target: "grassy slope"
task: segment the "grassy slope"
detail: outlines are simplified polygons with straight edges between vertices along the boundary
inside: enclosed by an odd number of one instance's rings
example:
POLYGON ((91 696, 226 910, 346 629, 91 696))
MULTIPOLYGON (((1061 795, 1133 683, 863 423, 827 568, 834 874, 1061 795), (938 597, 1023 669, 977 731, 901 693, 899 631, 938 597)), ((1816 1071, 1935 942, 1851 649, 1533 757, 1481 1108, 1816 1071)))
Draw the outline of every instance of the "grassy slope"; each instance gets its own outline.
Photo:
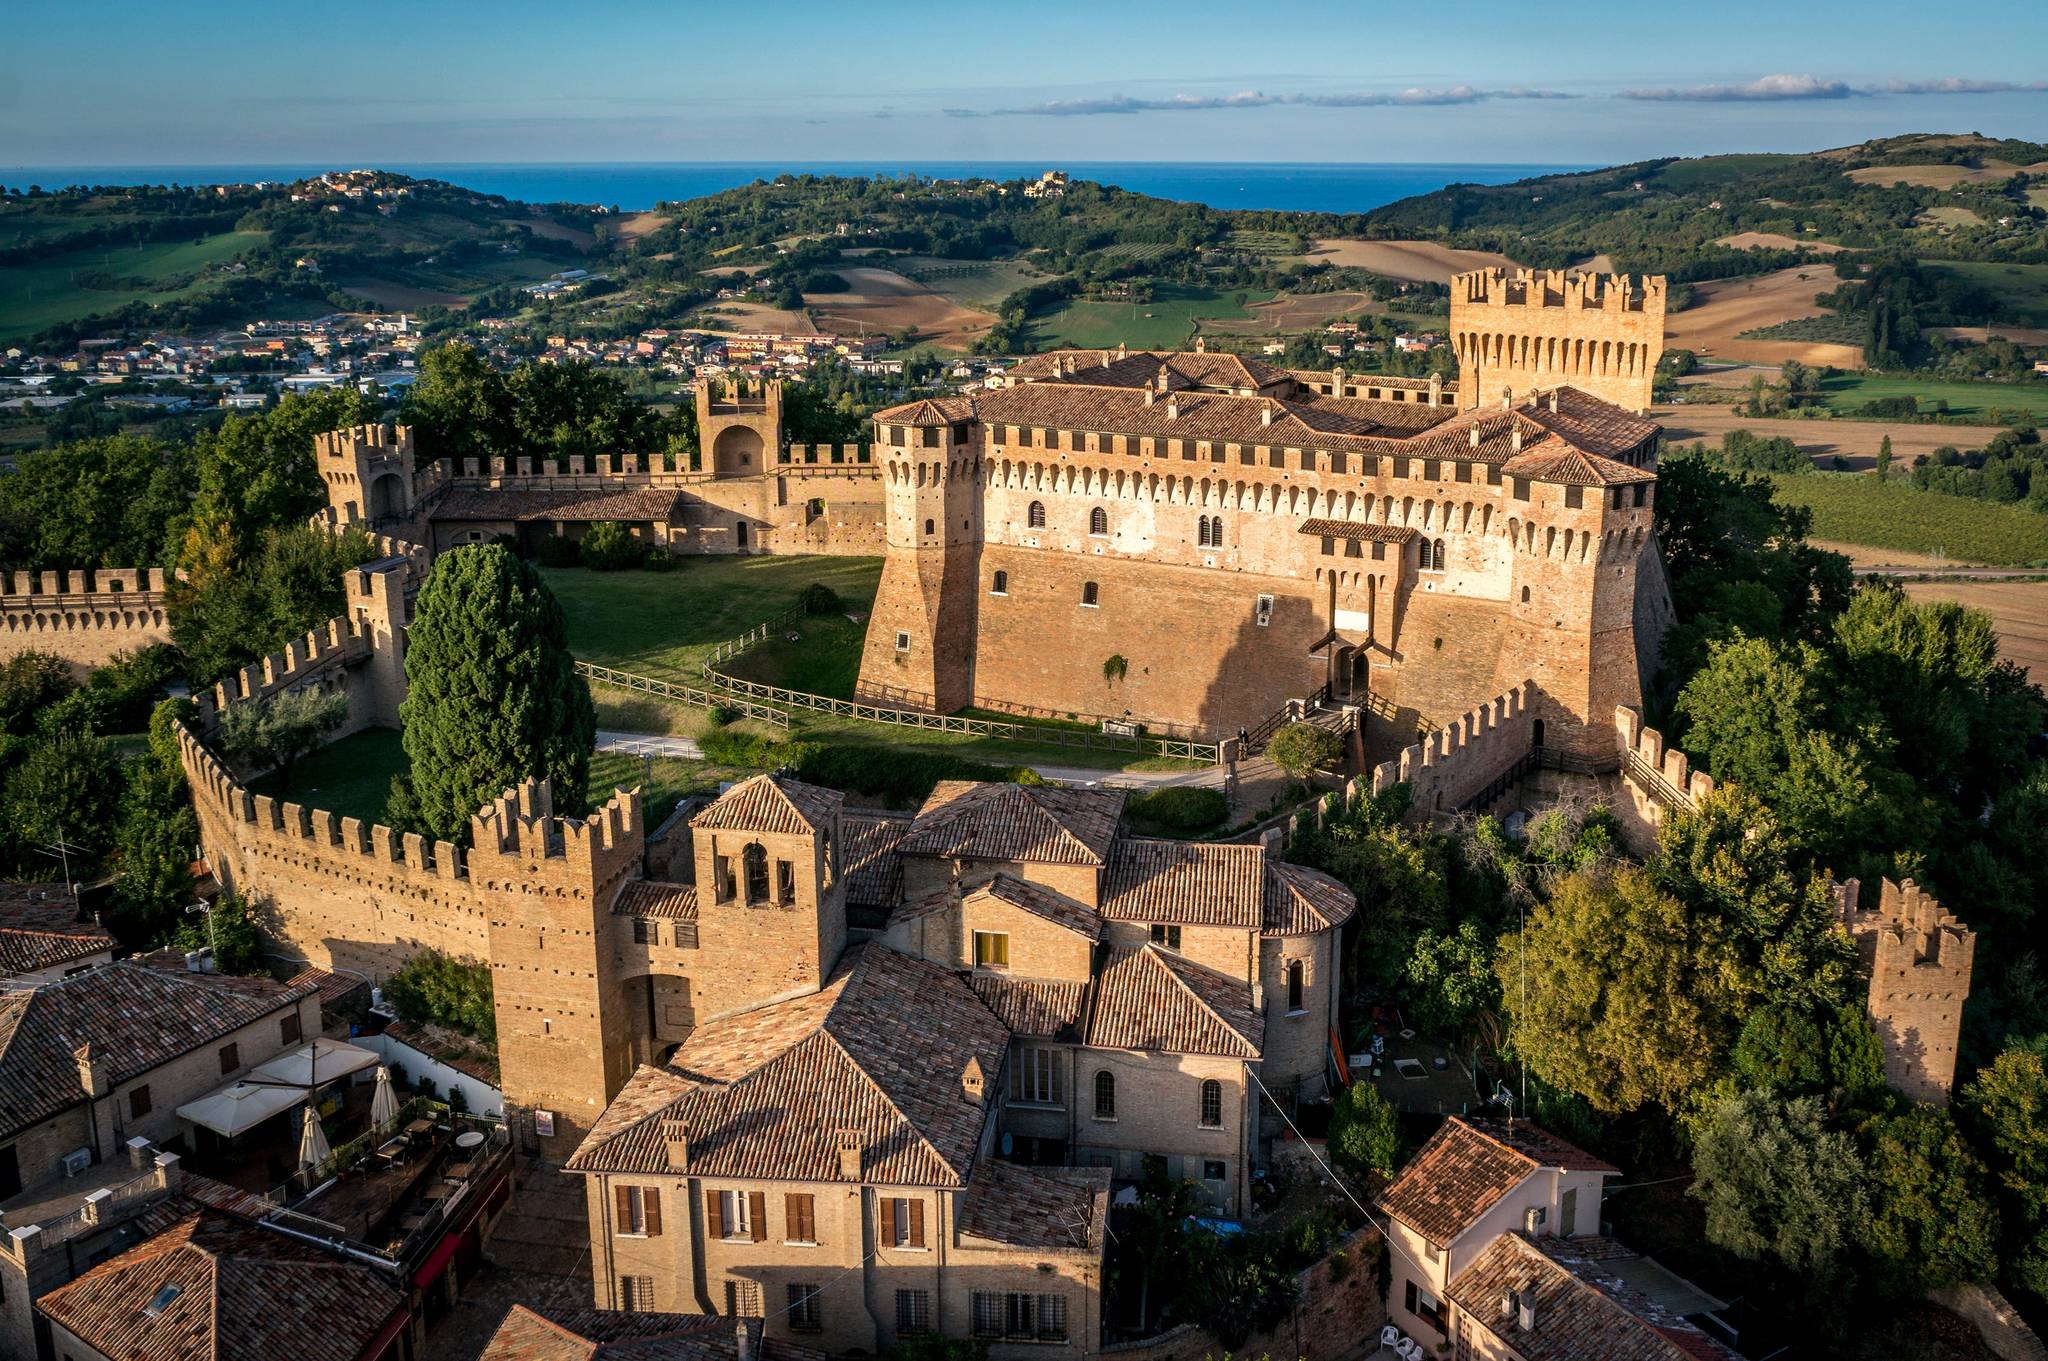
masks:
POLYGON ((267 776, 252 783, 252 791, 287 798, 304 805, 362 819, 366 824, 381 821, 392 778, 408 766, 397 729, 370 728, 328 746, 303 759, 295 770, 290 791, 283 790, 274 776, 267 776))
POLYGON ((1199 319, 1209 317, 1242 320, 1253 315, 1235 301, 1241 292, 1248 304, 1267 301, 1275 295, 1269 290, 1233 290, 1227 293, 1211 289, 1162 284, 1154 301, 1147 303, 1073 301, 1033 321, 1033 336, 1042 345, 1063 345, 1090 348, 1109 348, 1120 342, 1139 348, 1175 348, 1186 342, 1199 319))
POLYGON ((2048 327, 2048 265, 1968 262, 1940 262, 1936 266, 1939 270, 1960 277, 2001 297, 2006 314, 2015 323, 2033 327, 2048 327))
POLYGON ((2038 419, 2048 419, 2048 383, 1979 383, 1937 380, 1907 375, 1848 374, 1824 381, 1828 407, 1840 414, 1853 414, 1870 401, 1888 397, 1913 396, 1924 405, 1937 400, 1947 402, 1949 413, 1991 422, 1993 411, 2012 413, 2024 410, 2038 419))
POLYGON ((225 232, 189 242, 159 242, 79 251, 31 264, 0 267, 0 341, 27 337, 47 327, 115 309, 136 301, 159 303, 183 297, 203 285, 203 280, 183 281, 208 266, 228 261, 263 242, 265 232, 225 232), (95 272, 147 281, 149 285, 102 291, 77 286, 75 276, 95 272))
POLYGON ((1780 501, 1813 509, 1812 539, 1915 552, 1938 552, 1957 559, 2011 567, 2048 563, 2048 516, 2013 506, 1922 491, 1896 480, 1881 484, 1868 475, 1819 473, 1774 476, 1780 501))

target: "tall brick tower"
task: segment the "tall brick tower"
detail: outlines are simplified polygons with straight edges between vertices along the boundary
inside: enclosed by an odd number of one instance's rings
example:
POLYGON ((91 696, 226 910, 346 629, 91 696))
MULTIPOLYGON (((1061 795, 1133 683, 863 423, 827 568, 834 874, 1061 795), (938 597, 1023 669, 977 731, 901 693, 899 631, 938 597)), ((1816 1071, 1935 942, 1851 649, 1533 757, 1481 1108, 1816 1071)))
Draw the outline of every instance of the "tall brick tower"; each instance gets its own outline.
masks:
POLYGON ((1503 468, 1510 492, 1503 507, 1512 554, 1507 624, 1496 681, 1504 691, 1526 679, 1536 682, 1535 709, 1545 747, 1592 758, 1612 755, 1612 719, 1617 705, 1642 706, 1642 679, 1635 632, 1640 557, 1648 550, 1653 528, 1655 479, 1652 473, 1587 455, 1554 438, 1541 438, 1518 451, 1503 468))
POLYGON ((925 399, 878 414, 876 424, 884 488, 887 557, 867 635, 858 688, 860 697, 947 713, 971 702, 982 517, 980 487, 979 423, 972 402, 964 398, 925 399))
MULTIPOLYGON (((416 493, 414 442, 411 427, 373 424, 315 435, 315 461, 327 490, 329 505, 342 522, 361 522, 377 532, 396 533, 411 528, 420 497, 416 493)), ((423 538, 415 533, 399 537, 423 538)))
POLYGON ((566 1158, 634 1069, 634 1017, 620 1001, 607 926, 611 901, 623 881, 637 874, 646 845, 640 793, 619 793, 586 819, 558 819, 553 814, 551 790, 545 782, 529 781, 480 810, 472 820, 473 847, 467 857, 471 885, 491 896, 489 947, 499 1051, 508 1107, 550 1115, 554 1134, 542 1137, 543 1153, 557 1161, 566 1158))
POLYGON ((1970 989, 1975 937, 1969 928, 1909 879, 1901 883, 1881 882, 1878 906, 1873 911, 1859 908, 1860 884, 1851 878, 1834 886, 1836 917, 1857 945, 1869 978, 1866 1008, 1883 1047, 1887 1083, 1913 1100, 1946 1106, 1954 1078, 1962 1010, 1970 989))
POLYGON ((1650 406, 1652 379, 1662 351, 1667 292, 1663 276, 1645 276, 1639 290, 1631 276, 1492 268, 1453 276, 1450 333, 1460 368, 1459 399, 1464 409, 1493 405, 1505 396, 1516 403, 1541 390, 1566 384, 1639 414, 1650 406))
POLYGON ((760 475, 780 451, 782 440, 782 393, 780 380, 764 380, 750 387, 744 381, 699 379, 695 384, 694 395, 702 469, 721 477, 751 477, 760 475))

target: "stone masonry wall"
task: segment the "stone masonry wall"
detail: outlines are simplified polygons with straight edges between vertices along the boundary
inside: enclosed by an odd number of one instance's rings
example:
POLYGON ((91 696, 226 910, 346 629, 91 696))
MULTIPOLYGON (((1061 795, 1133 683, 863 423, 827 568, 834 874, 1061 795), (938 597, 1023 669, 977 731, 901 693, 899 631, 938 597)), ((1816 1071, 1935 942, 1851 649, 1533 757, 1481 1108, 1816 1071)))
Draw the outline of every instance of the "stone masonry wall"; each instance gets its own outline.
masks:
POLYGON ((30 650, 60 656, 81 673, 110 662, 117 653, 170 640, 166 603, 168 580, 163 568, 0 574, 0 661, 30 650))

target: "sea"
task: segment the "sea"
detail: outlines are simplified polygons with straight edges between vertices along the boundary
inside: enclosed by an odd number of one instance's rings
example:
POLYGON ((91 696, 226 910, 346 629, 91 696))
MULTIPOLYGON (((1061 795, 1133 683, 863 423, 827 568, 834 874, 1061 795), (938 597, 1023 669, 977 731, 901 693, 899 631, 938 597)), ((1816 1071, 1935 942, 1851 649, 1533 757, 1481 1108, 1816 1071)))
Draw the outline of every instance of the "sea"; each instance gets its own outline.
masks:
MULTIPOLYGON (((1301 163, 1059 162, 1056 166, 1072 175, 1161 198, 1202 203, 1216 208, 1306 212, 1359 213, 1456 183, 1494 184, 1591 167, 1465 163, 1301 163)), ((590 204, 637 212, 788 174, 1003 179, 1034 177, 1054 165, 1047 162, 899 161, 885 162, 773 163, 768 162, 387 164, 376 167, 412 176, 445 180, 475 190, 529 202, 590 204)), ((0 187, 24 190, 34 184, 48 189, 77 185, 204 184, 300 179, 344 166, 300 164, 0 167, 0 187)))

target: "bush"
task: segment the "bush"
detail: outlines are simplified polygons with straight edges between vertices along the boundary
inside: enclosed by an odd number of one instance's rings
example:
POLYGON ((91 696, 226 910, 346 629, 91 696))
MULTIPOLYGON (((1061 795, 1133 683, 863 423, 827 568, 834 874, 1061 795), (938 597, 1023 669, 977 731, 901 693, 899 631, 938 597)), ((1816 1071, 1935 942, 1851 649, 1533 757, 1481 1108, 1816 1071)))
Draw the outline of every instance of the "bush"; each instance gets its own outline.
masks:
POLYGON ((1391 1105, 1369 1081, 1359 1080, 1346 1089, 1331 1108, 1327 1147, 1338 1165, 1355 1176, 1370 1173, 1386 1176, 1399 1164, 1400 1146, 1398 1116, 1391 1105))
POLYGON ((580 544, 583 563, 594 571, 620 571, 636 566, 644 559, 643 551, 623 524, 615 521, 603 521, 592 525, 580 544))
POLYGON ((1173 786, 1155 790, 1132 799, 1126 808, 1133 819, 1175 832, 1189 833, 1216 827, 1228 817, 1228 802, 1222 790, 1210 787, 1173 786))
POLYGON ((550 567, 568 567, 580 565, 583 561, 582 549, 576 541, 565 536, 558 535, 540 539, 534 555, 535 559, 540 565, 550 567))
POLYGON ((0 730, 23 737, 33 731, 41 713, 74 690, 70 666, 64 659, 51 654, 25 650, 0 665, 0 730))
POLYGON ((436 1023, 495 1044, 495 1013, 489 965, 457 959, 430 948, 420 952, 392 975, 382 988, 385 1000, 409 1023, 436 1023))
POLYGON ((797 604, 804 614, 815 616, 840 613, 843 607, 841 599, 833 589, 823 583, 813 582, 804 588, 798 597, 797 604))
POLYGON ((680 558, 665 547, 658 545, 649 547, 646 551, 642 565, 647 571, 661 573, 676 571, 680 565, 680 558))
POLYGON ((1303 779, 1315 771, 1333 766, 1341 758, 1342 746, 1336 734, 1306 722, 1294 722, 1280 729, 1270 741, 1266 754, 1287 773, 1297 779, 1303 779))

